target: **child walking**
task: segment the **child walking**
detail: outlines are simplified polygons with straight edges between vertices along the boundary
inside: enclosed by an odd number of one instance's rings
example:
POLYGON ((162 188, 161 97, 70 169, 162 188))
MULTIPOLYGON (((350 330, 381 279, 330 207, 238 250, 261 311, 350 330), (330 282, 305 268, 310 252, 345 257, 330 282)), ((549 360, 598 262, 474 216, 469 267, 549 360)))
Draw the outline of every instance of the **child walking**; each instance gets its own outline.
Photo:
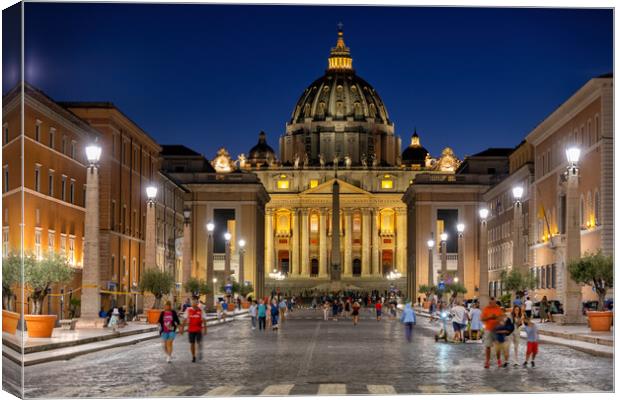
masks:
POLYGON ((525 329, 527 336, 527 341, 526 358, 523 367, 526 368, 531 355, 531 366, 535 368, 535 358, 538 352, 538 330, 536 324, 532 321, 526 318, 523 323, 523 329, 525 329))

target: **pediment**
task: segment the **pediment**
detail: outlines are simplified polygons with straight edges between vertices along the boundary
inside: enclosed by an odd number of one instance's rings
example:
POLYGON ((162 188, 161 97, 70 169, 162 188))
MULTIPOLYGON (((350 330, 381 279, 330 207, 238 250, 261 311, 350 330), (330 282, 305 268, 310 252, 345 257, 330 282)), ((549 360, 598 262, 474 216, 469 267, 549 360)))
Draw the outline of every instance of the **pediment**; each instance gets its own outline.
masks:
POLYGON ((339 184, 340 188, 340 195, 360 195, 371 196, 373 194, 356 186, 346 182, 340 179, 333 178, 313 188, 309 189, 299 194, 301 196, 324 195, 332 195, 332 187, 335 180, 337 180, 339 184))

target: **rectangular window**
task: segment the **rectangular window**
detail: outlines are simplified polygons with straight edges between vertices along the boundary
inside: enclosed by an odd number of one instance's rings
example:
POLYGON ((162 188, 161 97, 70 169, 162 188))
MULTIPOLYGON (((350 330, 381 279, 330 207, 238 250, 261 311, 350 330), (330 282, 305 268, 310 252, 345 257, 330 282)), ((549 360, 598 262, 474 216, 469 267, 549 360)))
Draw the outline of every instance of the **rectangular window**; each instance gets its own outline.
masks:
POLYGON ((384 189, 392 189, 393 187, 393 181, 391 180, 382 180, 381 184, 381 188, 384 189))
POLYGON ((113 254, 111 257, 111 265, 110 263, 111 271, 111 275, 113 280, 116 280, 117 274, 116 275, 115 262, 115 257, 113 254))
POLYGON ((4 255, 8 255, 9 251, 9 227, 3 227, 2 246, 3 253, 4 255))
POLYGON ((40 168, 37 166, 35 169, 35 174, 34 187, 35 191, 39 192, 40 190, 40 168))
POLYGON ((9 173, 8 166, 4 166, 3 169, 3 186, 4 192, 8 192, 9 190, 9 173))
POLYGON ((76 157, 76 143, 77 142, 73 141, 71 143, 71 158, 75 159, 76 157))
POLYGON ((115 210, 115 202, 113 199, 111 202, 110 217, 111 229, 114 230, 116 229, 115 210))
POLYGON ((61 255, 65 255, 66 253, 66 234, 61 234, 60 237, 60 253, 61 255))
POLYGON ((67 138, 68 137, 64 136, 62 138, 61 148, 62 154, 65 154, 66 156, 67 150, 67 138))
POLYGON ((289 181, 287 180, 278 180, 277 183, 277 188, 280 189, 288 189, 289 187, 289 181))
POLYGON ((137 263, 136 258, 133 258, 132 261, 132 265, 131 276, 133 285, 135 285, 137 284, 137 280, 136 276, 137 272, 137 263))
POLYGON ((8 143, 9 139, 9 132, 8 123, 5 123, 3 126, 3 143, 6 144, 8 143))
POLYGON ((70 183, 70 191, 69 202, 72 204, 74 204, 75 198, 75 184, 73 180, 70 183))
POLYGON ((48 231, 48 252, 54 252, 55 250, 55 231, 49 230, 48 231))
POLYGON ((551 267, 551 287, 555 289, 556 287, 556 265, 554 262, 551 267))
POLYGON ((66 183, 67 177, 63 175, 62 177, 61 184, 61 200, 64 201, 66 200, 66 183))
POLYGON ((310 182, 310 188, 314 188, 318 186, 319 181, 316 179, 311 179, 310 182))
POLYGON ((40 122, 38 119, 35 125, 35 140, 40 143, 41 120, 40 122))
POLYGON ((75 266, 75 238, 70 237, 69 240, 68 260, 69 264, 73 266, 74 264, 75 266))
POLYGON ((41 244, 41 232, 40 228, 36 228, 35 230, 34 243, 34 253, 36 258, 39 259, 42 257, 41 244))
POLYGON ((55 145, 55 135, 56 129, 54 128, 50 128, 49 135, 49 147, 53 149, 54 149, 55 145))
POLYGON ((48 195, 52 197, 53 197, 54 193, 54 175, 52 170, 49 170, 48 175, 48 195))

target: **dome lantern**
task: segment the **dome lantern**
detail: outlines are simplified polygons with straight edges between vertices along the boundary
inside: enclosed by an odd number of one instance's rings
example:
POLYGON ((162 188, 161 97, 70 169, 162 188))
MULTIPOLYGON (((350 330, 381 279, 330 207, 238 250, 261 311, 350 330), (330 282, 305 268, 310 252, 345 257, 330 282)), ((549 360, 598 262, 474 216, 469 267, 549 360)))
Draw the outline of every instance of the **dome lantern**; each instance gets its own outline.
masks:
POLYGON ((342 23, 338 23, 338 36, 336 46, 331 49, 329 58, 328 59, 328 70, 353 70, 352 65, 352 59, 350 53, 350 49, 345 45, 343 36, 342 23))
POLYGON ((419 136, 417 133, 417 129, 414 129, 414 133, 411 137, 411 144, 404 150, 402 154, 401 159, 402 164, 414 166, 418 168, 424 167, 426 162, 426 158, 429 154, 427 150, 421 145, 419 136))

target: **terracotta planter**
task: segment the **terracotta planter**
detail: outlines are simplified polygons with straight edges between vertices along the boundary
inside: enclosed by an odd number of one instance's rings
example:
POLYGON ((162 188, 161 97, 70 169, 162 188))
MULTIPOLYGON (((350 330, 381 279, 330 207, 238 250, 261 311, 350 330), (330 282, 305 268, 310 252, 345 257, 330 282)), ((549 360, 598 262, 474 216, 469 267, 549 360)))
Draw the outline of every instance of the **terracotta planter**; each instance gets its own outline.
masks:
POLYGON ((590 328, 593 331, 610 331, 611 325, 613 318, 613 311, 588 311, 587 314, 589 322, 590 328))
POLYGON ((26 322, 28 336, 32 338, 50 338, 52 334, 55 324, 56 319, 56 315, 36 315, 26 314, 24 318, 26 322))
POLYGON ((12 334, 15 334, 17 329, 18 323, 20 318, 20 314, 6 310, 2 310, 2 331, 12 334))
POLYGON ((431 302, 430 301, 427 301, 423 302, 423 309, 428 309, 426 310, 430 309, 431 302))
POLYGON ((231 312, 235 310, 236 306, 235 304, 231 303, 227 305, 227 311, 231 311, 231 312))
POLYGON ((245 301, 247 302, 242 302, 242 309, 249 309, 250 305, 250 302, 245 301))
POLYGON ((162 311, 163 310, 157 309, 148 309, 147 311, 146 309, 147 318, 147 322, 150 324, 157 324, 159 320, 160 315, 162 311))

